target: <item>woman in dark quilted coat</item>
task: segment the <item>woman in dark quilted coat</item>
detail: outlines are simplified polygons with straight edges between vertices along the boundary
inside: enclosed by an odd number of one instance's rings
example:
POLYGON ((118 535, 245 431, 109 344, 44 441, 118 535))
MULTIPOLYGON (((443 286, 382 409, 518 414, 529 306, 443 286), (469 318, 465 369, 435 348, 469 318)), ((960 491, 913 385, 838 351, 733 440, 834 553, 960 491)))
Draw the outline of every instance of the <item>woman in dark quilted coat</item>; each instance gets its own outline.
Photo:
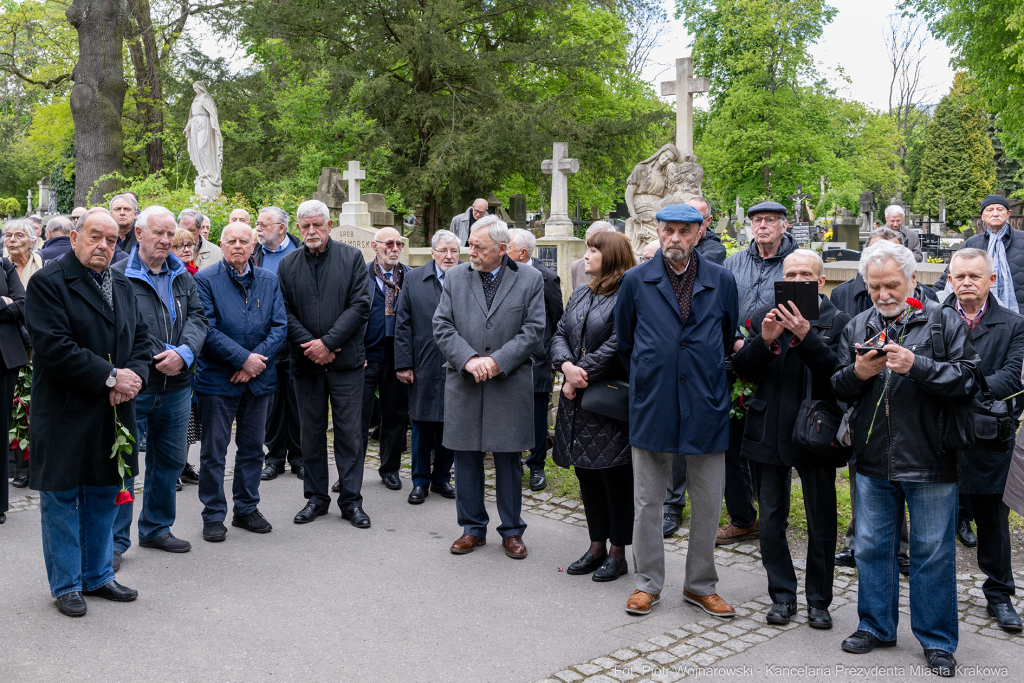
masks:
POLYGON ((591 277, 590 283, 577 287, 572 294, 552 340, 553 364, 565 374, 556 422, 553 458, 562 467, 573 466, 578 479, 591 539, 590 549, 567 569, 567 573, 577 575, 593 573, 593 581, 612 581, 628 571, 624 550, 632 541, 633 511, 633 473, 627 424, 581 408, 582 395, 589 383, 599 380, 627 379, 628 374, 618 358, 613 316, 620 276, 636 262, 628 241, 622 234, 610 231, 593 234, 587 238, 586 271, 591 277))

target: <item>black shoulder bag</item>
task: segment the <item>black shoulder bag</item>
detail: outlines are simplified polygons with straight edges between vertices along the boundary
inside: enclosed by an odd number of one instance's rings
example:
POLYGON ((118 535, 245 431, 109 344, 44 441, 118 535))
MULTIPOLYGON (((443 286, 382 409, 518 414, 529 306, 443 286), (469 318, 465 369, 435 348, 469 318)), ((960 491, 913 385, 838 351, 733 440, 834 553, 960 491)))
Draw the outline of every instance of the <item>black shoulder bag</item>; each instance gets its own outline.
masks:
POLYGON ((792 436, 794 443, 808 451, 840 465, 847 464, 852 454, 852 448, 841 444, 838 434, 844 413, 837 405, 821 400, 813 400, 812 395, 812 375, 810 368, 806 368, 806 395, 799 408, 792 436))
MULTIPOLYGON (((608 379, 589 382, 588 387, 582 390, 580 407, 590 412, 628 424, 629 414, 629 384, 620 380, 608 379)), ((586 324, 591 309, 589 307, 582 324, 580 343, 580 358, 586 355, 586 350, 583 346, 586 332, 586 324)), ((597 295, 591 293, 592 298, 597 295)))
MULTIPOLYGON (((993 399, 983 374, 979 372, 980 391, 972 396, 948 400, 949 408, 942 444, 950 449, 1000 453, 1005 453, 1016 432, 1016 426, 1007 402, 993 399)), ((934 360, 942 362, 947 360, 941 322, 941 307, 936 307, 929 315, 934 360)))

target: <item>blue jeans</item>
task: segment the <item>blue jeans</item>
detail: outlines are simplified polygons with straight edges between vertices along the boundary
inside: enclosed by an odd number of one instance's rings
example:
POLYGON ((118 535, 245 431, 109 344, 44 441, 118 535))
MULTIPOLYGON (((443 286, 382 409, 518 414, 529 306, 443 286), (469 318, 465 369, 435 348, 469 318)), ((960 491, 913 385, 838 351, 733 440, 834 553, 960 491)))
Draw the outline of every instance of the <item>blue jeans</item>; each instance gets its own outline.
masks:
POLYGON ((886 641, 896 640, 899 615, 899 579, 897 557, 900 548, 899 511, 906 502, 910 518, 910 607, 912 632, 924 648, 955 652, 958 641, 958 617, 956 595, 955 534, 958 512, 958 483, 893 482, 857 473, 856 561, 859 577, 858 613, 861 621, 859 627, 886 641))
POLYGON ((119 486, 102 487, 84 486, 66 491, 40 491, 41 524, 44 558, 51 594, 55 598, 70 592, 94 590, 115 579, 112 564, 113 540, 113 524, 117 513, 115 501, 119 486))
MULTIPOLYGON (((187 433, 191 404, 191 387, 171 392, 140 393, 135 399, 138 440, 146 439, 145 474, 141 510, 138 520, 139 541, 152 541, 170 531, 176 516, 176 484, 185 466, 187 449, 187 433)), ((130 530, 134 503, 118 506, 117 518, 114 527, 114 549, 124 553, 131 545, 130 530)), ((125 482, 128 489, 134 491, 134 477, 126 477, 125 482)))
POLYGON ((412 455, 411 464, 413 485, 426 487, 432 483, 445 484, 450 482, 455 453, 450 449, 444 447, 442 443, 444 426, 443 422, 413 420, 411 431, 411 447, 412 455), (431 468, 431 456, 433 452, 433 468, 431 468))
MULTIPOLYGON (((485 505, 484 452, 455 451, 456 497, 457 521, 463 528, 463 533, 485 539, 489 520, 485 505)), ((512 536, 522 536, 527 525, 521 516, 522 494, 522 469, 520 452, 493 452, 496 481, 496 501, 501 523, 496 529, 503 539, 512 536)))
POLYGON ((255 396, 247 386, 239 397, 198 394, 202 433, 200 458, 199 497, 204 506, 202 514, 204 523, 224 522, 227 511, 227 504, 223 486, 227 451, 232 435, 232 422, 237 421, 235 437, 236 451, 232 491, 235 516, 245 516, 256 510, 259 502, 259 488, 264 458, 263 446, 265 437, 266 417, 273 395, 255 396))

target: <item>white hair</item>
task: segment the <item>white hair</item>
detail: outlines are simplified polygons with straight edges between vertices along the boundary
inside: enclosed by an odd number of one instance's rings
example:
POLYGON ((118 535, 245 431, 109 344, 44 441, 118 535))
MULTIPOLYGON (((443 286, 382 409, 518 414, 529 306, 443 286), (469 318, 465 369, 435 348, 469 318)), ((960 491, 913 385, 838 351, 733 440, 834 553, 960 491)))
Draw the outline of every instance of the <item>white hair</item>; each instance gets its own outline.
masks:
POLYGON ((8 230, 24 230, 30 242, 29 247, 30 249, 34 248, 38 239, 34 228, 29 220, 25 219, 15 219, 7 222, 3 228, 3 232, 6 237, 8 230))
POLYGON ((279 223, 283 223, 287 232, 289 225, 289 217, 286 211, 276 206, 267 206, 259 210, 258 215, 266 212, 272 215, 275 221, 279 223))
POLYGON ((143 210, 138 216, 136 220, 136 225, 144 229, 148 228, 149 221, 154 217, 167 215, 177 228, 177 221, 173 213, 165 207, 158 205, 152 205, 143 210))
POLYGON ((536 248, 536 237, 529 231, 519 228, 513 228, 509 230, 509 236, 510 244, 515 243, 520 248, 526 248, 531 256, 536 248))
POLYGON ((319 216, 323 218, 325 222, 330 221, 330 214, 327 206, 322 202, 318 200, 308 200, 299 205, 297 212, 297 220, 304 218, 314 218, 319 216))
POLYGON ((60 235, 69 235, 74 228, 74 223, 69 219, 62 216, 55 216, 50 219, 46 226, 46 233, 48 238, 60 235))
POLYGON ((949 266, 951 270, 953 262, 957 259, 966 259, 983 258, 985 265, 987 275, 991 275, 994 271, 994 264, 991 255, 985 250, 974 248, 962 248, 952 254, 949 266))
POLYGON ((431 249, 437 249, 442 242, 444 243, 453 242, 458 246, 460 241, 457 235, 450 231, 445 229, 441 229, 434 234, 431 240, 431 249))
POLYGON ((888 219, 890 216, 895 215, 905 216, 905 210, 901 206, 894 204, 887 206, 884 212, 884 216, 888 219))
POLYGON ((509 244, 510 240, 509 228, 505 222, 495 215, 486 215, 471 225, 471 233, 481 229, 487 228, 490 238, 494 241, 495 245, 502 244, 509 244))
POLYGON ((911 280, 916 271, 916 263, 913 253, 907 247, 887 241, 880 241, 863 250, 859 263, 859 273, 866 281, 868 266, 879 266, 892 259, 904 275, 907 281, 911 280))
POLYGON ((824 263, 820 255, 815 251, 801 248, 795 250, 785 257, 783 264, 783 271, 793 257, 803 257, 812 258, 816 264, 815 266, 818 277, 821 277, 824 273, 824 263))
POLYGON ((180 226, 182 220, 189 217, 193 220, 197 230, 201 229, 204 219, 204 215, 198 210, 190 208, 186 208, 179 213, 177 218, 177 222, 180 226))
POLYGON ((586 229, 585 237, 589 238, 593 234, 608 231, 616 231, 616 228, 611 223, 604 221, 595 221, 586 229))

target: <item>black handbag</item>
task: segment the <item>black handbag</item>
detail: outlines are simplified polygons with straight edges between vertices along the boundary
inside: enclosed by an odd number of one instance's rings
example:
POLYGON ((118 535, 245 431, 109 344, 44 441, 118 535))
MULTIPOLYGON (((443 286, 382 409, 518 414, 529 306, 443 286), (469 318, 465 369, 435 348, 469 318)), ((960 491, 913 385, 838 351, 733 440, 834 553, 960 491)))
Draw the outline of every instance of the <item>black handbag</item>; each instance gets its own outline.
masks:
POLYGON ((812 398, 812 377, 809 367, 806 371, 806 395, 799 407, 796 421, 793 430, 792 439, 795 444, 812 453, 840 465, 846 464, 852 455, 852 448, 842 444, 838 436, 844 413, 836 404, 812 398))
POLYGON ((629 418, 629 383, 619 380, 604 380, 597 382, 592 382, 586 389, 582 390, 581 407, 585 410, 628 424, 629 418))

